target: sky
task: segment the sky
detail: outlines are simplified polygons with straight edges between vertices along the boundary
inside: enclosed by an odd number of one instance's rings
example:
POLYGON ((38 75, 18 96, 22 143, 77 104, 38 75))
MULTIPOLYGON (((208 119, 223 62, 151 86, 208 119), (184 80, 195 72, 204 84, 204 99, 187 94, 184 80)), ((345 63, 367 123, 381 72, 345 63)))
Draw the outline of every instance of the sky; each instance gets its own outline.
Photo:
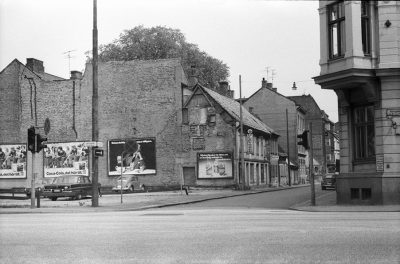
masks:
MULTIPOLYGON (((231 89, 235 91, 235 97, 239 98, 239 74, 241 78, 242 96, 247 98, 260 88, 262 78, 268 79, 281 95, 290 96, 310 94, 314 97, 320 108, 328 114, 331 121, 338 122, 337 97, 333 91, 322 90, 311 78, 319 75, 319 24, 318 1, 216 0, 97 0, 97 24, 99 45, 109 43, 118 38, 123 31, 142 25, 146 27, 163 26, 181 30, 188 42, 196 44, 203 51, 227 64, 230 69, 229 81, 231 89), (293 82, 296 82, 297 90, 292 90, 293 82)), ((34 58, 44 61, 45 72, 69 79, 70 70, 84 71, 86 58, 85 52, 92 50, 93 8, 93 0, 0 0, 0 71, 4 69, 12 60, 16 59, 25 64, 27 58, 34 58)))

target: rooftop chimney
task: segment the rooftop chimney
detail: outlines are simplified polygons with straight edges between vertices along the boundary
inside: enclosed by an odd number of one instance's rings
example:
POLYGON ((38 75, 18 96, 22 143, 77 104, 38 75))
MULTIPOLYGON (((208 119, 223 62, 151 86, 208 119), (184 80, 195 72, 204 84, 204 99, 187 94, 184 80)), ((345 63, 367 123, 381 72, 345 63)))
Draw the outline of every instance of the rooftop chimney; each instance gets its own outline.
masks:
POLYGON ((78 71, 71 71, 70 74, 71 74, 70 76, 70 80, 81 80, 82 78, 82 72, 78 71))
POLYGON ((266 88, 267 88, 271 90, 273 90, 272 83, 267 82, 266 86, 267 84, 266 88))
POLYGON ((194 87, 198 82, 198 72, 195 65, 191 65, 191 67, 188 71, 188 86, 190 89, 194 87))
POLYGON ((218 89, 222 94, 226 94, 229 89, 229 86, 227 81, 221 81, 220 80, 218 89))
POLYGON ((229 89, 231 88, 230 87, 228 81, 223 80, 225 81, 219 81, 219 85, 216 89, 217 92, 222 95, 226 96, 230 98, 234 98, 234 91, 229 89))
POLYGON ((266 82, 265 78, 262 79, 262 84, 261 88, 267 88, 267 80, 266 82))
POLYGON ((34 58, 27 58, 26 67, 30 69, 32 71, 39 73, 44 73, 44 70, 43 61, 38 60, 34 58))

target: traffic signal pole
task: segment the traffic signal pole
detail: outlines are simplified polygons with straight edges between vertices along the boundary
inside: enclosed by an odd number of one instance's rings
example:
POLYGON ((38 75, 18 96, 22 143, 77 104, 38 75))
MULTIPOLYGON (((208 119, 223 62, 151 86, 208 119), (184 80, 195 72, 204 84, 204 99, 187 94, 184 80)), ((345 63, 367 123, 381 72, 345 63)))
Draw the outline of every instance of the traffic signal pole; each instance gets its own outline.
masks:
POLYGON ((34 148, 34 152, 32 152, 32 165, 31 182, 31 209, 34 209, 35 207, 35 177, 36 179, 35 165, 36 159, 35 159, 37 147, 37 137, 35 134, 34 141, 35 139, 34 148))

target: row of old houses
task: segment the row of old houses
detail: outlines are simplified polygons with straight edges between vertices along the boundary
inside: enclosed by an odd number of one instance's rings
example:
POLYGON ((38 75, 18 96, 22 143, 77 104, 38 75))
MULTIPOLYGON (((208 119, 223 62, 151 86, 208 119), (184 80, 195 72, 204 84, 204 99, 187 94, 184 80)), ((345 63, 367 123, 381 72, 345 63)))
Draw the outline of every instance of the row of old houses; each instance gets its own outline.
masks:
MULTIPOLYGON (((171 188, 182 184, 194 186, 231 187, 241 185, 246 187, 263 186, 274 186, 303 183, 307 180, 308 170, 307 151, 297 144, 297 135, 302 133, 311 119, 319 121, 312 123, 317 127, 314 141, 315 165, 313 169, 317 174, 324 173, 327 165, 324 138, 325 125, 329 122, 310 95, 290 98, 279 94, 272 84, 262 80, 261 88, 251 97, 241 100, 235 100, 227 82, 221 82, 217 88, 211 89, 197 83, 195 69, 185 75, 178 59, 165 60, 110 62, 99 64, 99 111, 98 115, 99 137, 106 155, 99 157, 99 181, 104 186, 111 185, 119 174, 133 174, 139 177, 140 182, 148 186, 171 188), (240 150, 241 138, 244 143, 244 170, 240 161, 240 150), (140 161, 133 161, 136 152, 140 152, 140 161), (241 117, 239 103, 243 104, 241 117), (242 119, 243 133, 239 130, 242 119)), ((0 73, 1 103, 1 115, 0 144, 5 157, 1 163, 0 183, 3 188, 25 186, 30 186, 32 175, 37 175, 37 180, 46 177, 77 173, 89 175, 89 161, 92 120, 92 66, 87 64, 84 74, 72 70, 70 79, 65 79, 46 73, 42 61, 30 57, 25 65, 15 59, 0 73), (43 125, 46 119, 50 120, 51 128, 47 135, 48 148, 32 157, 31 153, 26 151, 27 128, 33 125, 44 135, 43 125)))

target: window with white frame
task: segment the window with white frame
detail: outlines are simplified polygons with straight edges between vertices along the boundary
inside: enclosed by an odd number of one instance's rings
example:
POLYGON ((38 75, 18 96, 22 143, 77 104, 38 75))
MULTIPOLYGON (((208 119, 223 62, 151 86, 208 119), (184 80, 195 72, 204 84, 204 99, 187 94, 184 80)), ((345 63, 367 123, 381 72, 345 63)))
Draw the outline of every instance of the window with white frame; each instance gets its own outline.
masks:
POLYGON ((344 1, 339 1, 335 3, 328 6, 328 21, 329 43, 329 57, 332 59, 342 57, 344 56, 346 47, 345 40, 345 22, 344 1))

